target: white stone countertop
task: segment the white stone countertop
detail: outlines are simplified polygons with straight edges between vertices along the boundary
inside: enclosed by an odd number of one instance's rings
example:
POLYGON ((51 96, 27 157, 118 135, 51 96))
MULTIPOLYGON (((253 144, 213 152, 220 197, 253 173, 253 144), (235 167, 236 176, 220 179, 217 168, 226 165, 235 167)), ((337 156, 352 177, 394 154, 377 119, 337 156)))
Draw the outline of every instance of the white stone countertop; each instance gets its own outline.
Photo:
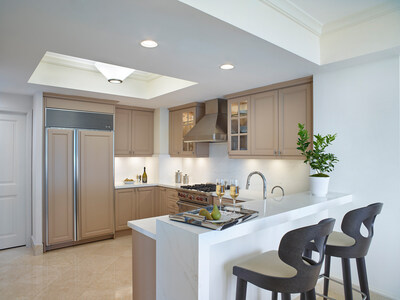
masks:
POLYGON ((253 219, 238 225, 233 226, 223 231, 217 231, 201 227, 170 220, 168 216, 163 216, 139 220, 129 221, 128 226, 154 239, 156 238, 156 224, 159 222, 167 223, 171 226, 180 228, 192 234, 198 235, 208 239, 211 244, 214 239, 219 242, 223 239, 229 239, 251 233, 265 228, 310 215, 320 211, 348 203, 352 202, 352 196, 347 194, 333 192, 328 194, 327 197, 316 197, 311 195, 310 192, 306 192, 296 194, 288 195, 282 198, 269 198, 267 201, 259 200, 250 201, 242 203, 243 207, 249 209, 254 210, 259 212, 259 216, 253 219))
POLYGON ((170 184, 153 182, 147 183, 140 183, 126 184, 123 182, 117 182, 119 183, 115 183, 114 188, 117 189, 136 188, 145 187, 149 187, 160 186, 168 188, 179 188, 181 184, 170 184))

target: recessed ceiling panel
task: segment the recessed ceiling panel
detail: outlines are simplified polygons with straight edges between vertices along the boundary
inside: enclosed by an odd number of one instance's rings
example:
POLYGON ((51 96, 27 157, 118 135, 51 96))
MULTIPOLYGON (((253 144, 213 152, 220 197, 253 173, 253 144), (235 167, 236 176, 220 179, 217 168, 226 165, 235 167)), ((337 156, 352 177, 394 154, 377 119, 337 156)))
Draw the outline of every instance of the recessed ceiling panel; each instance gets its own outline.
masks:
POLYGON ((188 87, 198 83, 161 75, 138 70, 136 70, 120 84, 110 84, 107 80, 98 70, 95 66, 95 61, 60 54, 51 52, 46 52, 27 83, 29 83, 94 92, 124 96, 142 99, 150 99, 188 87))

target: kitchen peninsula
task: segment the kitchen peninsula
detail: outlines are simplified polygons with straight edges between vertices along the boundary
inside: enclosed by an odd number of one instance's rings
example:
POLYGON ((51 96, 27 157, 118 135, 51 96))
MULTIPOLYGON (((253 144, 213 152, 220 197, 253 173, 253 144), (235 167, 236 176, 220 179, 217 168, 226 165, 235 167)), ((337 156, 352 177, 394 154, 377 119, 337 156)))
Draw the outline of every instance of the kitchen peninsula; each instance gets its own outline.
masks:
MULTIPOLYGON (((269 250, 278 248, 280 240, 284 233, 292 229, 314 223, 328 216, 328 210, 350 203, 352 199, 351 195, 339 193, 330 193, 325 197, 314 197, 307 193, 300 193, 286 196, 280 199, 271 198, 266 201, 260 200, 248 201, 243 203, 244 208, 259 211, 259 217, 221 231, 215 231, 169 220, 169 216, 163 216, 141 220, 129 221, 128 226, 132 229, 133 245, 133 299, 137 296, 143 296, 144 289, 153 290, 151 298, 155 298, 154 289, 158 299, 233 299, 235 294, 236 279, 232 274, 232 267, 240 261, 269 250), (149 268, 142 268, 143 261, 149 263, 149 268)), ((248 290, 248 299, 258 299, 260 294, 266 293, 249 285, 248 290)))

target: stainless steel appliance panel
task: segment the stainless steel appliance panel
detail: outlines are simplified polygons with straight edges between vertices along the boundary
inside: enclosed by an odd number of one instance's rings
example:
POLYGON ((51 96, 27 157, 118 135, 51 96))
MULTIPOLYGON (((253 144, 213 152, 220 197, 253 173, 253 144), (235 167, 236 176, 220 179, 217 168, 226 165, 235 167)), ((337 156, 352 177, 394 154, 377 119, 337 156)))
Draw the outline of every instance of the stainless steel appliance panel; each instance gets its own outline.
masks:
POLYGON ((45 118, 46 122, 45 126, 48 127, 71 128, 78 129, 86 129, 99 130, 112 131, 114 127, 113 122, 113 115, 109 114, 89 112, 77 111, 46 108, 46 116, 45 118))

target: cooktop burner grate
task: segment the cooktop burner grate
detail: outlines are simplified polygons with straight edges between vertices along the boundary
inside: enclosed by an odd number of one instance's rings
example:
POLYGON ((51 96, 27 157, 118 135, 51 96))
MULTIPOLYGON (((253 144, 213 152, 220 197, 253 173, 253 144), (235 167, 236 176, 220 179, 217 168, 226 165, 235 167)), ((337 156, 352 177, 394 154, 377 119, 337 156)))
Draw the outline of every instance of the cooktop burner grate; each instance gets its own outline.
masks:
POLYGON ((179 188, 186 189, 199 191, 206 192, 215 192, 216 190, 216 185, 214 184, 209 183, 205 184, 201 184, 187 185, 183 185, 179 188))

